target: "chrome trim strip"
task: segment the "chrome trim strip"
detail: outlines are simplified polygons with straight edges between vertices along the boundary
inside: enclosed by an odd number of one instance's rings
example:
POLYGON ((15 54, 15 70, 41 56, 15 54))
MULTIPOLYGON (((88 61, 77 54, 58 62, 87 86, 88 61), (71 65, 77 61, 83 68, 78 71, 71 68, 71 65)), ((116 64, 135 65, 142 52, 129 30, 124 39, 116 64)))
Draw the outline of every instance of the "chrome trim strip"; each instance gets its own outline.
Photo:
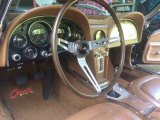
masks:
POLYGON ((0 20, 0 24, 3 24, 5 18, 9 8, 12 2, 12 0, 8 0, 8 2, 4 11, 1 19, 0 20))

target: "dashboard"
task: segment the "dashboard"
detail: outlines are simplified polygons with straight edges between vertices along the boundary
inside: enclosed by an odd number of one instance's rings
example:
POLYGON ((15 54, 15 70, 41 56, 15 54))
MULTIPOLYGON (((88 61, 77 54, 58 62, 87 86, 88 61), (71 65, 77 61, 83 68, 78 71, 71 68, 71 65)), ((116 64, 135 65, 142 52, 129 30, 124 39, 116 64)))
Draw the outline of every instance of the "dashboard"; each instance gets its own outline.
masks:
MULTIPOLYGON (((51 56, 51 47, 50 43, 51 41, 50 37, 54 20, 55 19, 54 17, 38 16, 36 17, 34 17, 27 20, 18 25, 13 31, 10 38, 9 51, 9 64, 12 65, 19 65, 27 62, 38 61, 43 60, 50 56, 51 56)), ((72 42, 73 42, 77 40, 84 40, 84 36, 83 32, 79 26, 73 22, 67 19, 63 19, 60 24, 59 26, 58 33, 57 32, 58 37, 69 41, 72 42)), ((64 52, 63 48, 58 47, 58 52, 60 53, 64 52)))
MULTIPOLYGON (((3 36, 3 40, 1 41, 0 48, 0 55, 1 59, 0 63, 0 67, 16 67, 26 63, 43 61, 47 58, 52 55, 51 50, 51 41, 50 37, 53 26, 54 20, 58 12, 61 8, 60 4, 56 6, 51 6, 39 7, 35 8, 23 13, 10 13, 8 18, 9 20, 14 17, 7 26, 3 36), (16 17, 15 19, 15 15, 17 15, 16 17)), ((77 40, 97 40, 108 37, 117 37, 118 33, 113 20, 111 17, 101 16, 87 16, 77 9, 70 7, 66 12, 59 26, 58 33, 58 37, 73 42, 77 40)), ((144 18, 142 14, 135 12, 127 13, 117 14, 117 17, 120 19, 122 27, 124 30, 125 44, 128 45, 139 43, 141 40, 144 22, 144 18)), ((92 61, 96 62, 98 58, 96 56, 100 54, 105 52, 107 56, 106 48, 100 48, 102 49, 97 49, 90 53, 95 56, 92 61)), ((120 41, 118 40, 116 41, 109 41, 109 45, 108 48, 112 48, 120 46, 120 41)), ((58 47, 58 53, 64 53, 65 51, 61 48, 58 47)))

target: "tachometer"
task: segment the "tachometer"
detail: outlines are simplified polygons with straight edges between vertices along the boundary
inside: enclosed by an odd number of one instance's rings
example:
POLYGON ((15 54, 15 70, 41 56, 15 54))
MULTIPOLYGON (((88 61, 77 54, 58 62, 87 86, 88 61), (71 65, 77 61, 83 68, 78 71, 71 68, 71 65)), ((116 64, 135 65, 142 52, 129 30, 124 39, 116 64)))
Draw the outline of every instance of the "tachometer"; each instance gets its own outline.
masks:
POLYGON ((58 37, 64 39, 68 40, 71 36, 72 38, 72 34, 70 26, 64 23, 61 23, 58 30, 58 37))
POLYGON ((13 38, 13 43, 15 47, 20 48, 24 48, 27 44, 27 40, 25 36, 19 35, 15 35, 13 38))
POLYGON ((51 28, 49 24, 47 22, 43 21, 37 21, 33 23, 32 23, 29 29, 28 34, 31 41, 34 45, 41 47, 43 47, 49 44, 49 35, 51 32, 51 28))

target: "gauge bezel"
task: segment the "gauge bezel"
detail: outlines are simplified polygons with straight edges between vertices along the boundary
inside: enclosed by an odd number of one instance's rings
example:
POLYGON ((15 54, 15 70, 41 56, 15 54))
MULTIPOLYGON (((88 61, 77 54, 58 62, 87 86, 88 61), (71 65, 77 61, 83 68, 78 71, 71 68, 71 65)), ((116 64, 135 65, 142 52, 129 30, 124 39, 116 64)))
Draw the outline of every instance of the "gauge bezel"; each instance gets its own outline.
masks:
POLYGON ((12 37, 14 47, 19 48, 25 48, 26 47, 28 42, 26 37, 23 35, 19 35, 17 34, 13 36, 13 38, 12 37), (24 38, 25 42, 26 43, 22 45, 22 47, 17 46, 15 42, 16 40, 14 38, 15 37, 17 36, 20 36, 24 38))
MULTIPOLYGON (((61 21, 59 27, 61 26, 62 25, 64 25, 68 27, 67 30, 69 27, 70 34, 72 35, 68 36, 65 36, 61 39, 66 39, 67 40, 75 35, 74 34, 75 29, 73 25, 69 22, 68 21, 66 22, 67 21, 62 21, 62 23, 61 21)), ((57 28, 59 29, 61 28, 59 28, 57 28)), ((57 32, 57 34, 58 34, 58 33, 57 32)))
POLYGON ((102 30, 97 30, 94 35, 94 39, 96 40, 105 39, 106 37, 106 35, 104 31, 102 30), (97 36, 98 34, 102 36, 99 36, 99 39, 97 36), (101 34, 99 34, 100 31, 101 34))
POLYGON ((46 39, 48 39, 47 42, 48 40, 47 44, 44 45, 38 44, 35 43, 30 36, 30 32, 33 25, 37 23, 39 23, 45 26, 48 32, 48 36, 49 36, 49 32, 53 31, 52 30, 52 27, 49 25, 50 24, 45 21, 36 21, 34 22, 29 26, 28 33, 29 38, 31 42, 32 43, 36 46, 40 47, 44 47, 48 46, 50 42, 49 37, 46 39))
POLYGON ((38 49, 37 51, 36 47, 32 46, 27 47, 24 51, 24 53, 26 58, 31 60, 35 59, 38 55, 38 49), (27 57, 26 53, 28 53, 25 51, 28 51, 26 50, 30 48, 34 48, 36 52, 36 54, 31 58, 27 57))

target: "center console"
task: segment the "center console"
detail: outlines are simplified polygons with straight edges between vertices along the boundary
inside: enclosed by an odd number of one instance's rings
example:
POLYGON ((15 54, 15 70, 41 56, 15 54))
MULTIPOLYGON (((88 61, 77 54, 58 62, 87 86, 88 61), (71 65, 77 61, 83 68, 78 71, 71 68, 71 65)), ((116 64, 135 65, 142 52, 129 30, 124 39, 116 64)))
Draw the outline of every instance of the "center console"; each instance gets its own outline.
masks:
POLYGON ((110 91, 106 96, 107 99, 116 100, 120 102, 124 103, 134 108, 135 109, 143 115, 147 117, 155 111, 156 107, 151 103, 147 101, 145 101, 132 94, 126 89, 122 86, 118 84, 115 84, 113 88, 113 91, 110 91))

